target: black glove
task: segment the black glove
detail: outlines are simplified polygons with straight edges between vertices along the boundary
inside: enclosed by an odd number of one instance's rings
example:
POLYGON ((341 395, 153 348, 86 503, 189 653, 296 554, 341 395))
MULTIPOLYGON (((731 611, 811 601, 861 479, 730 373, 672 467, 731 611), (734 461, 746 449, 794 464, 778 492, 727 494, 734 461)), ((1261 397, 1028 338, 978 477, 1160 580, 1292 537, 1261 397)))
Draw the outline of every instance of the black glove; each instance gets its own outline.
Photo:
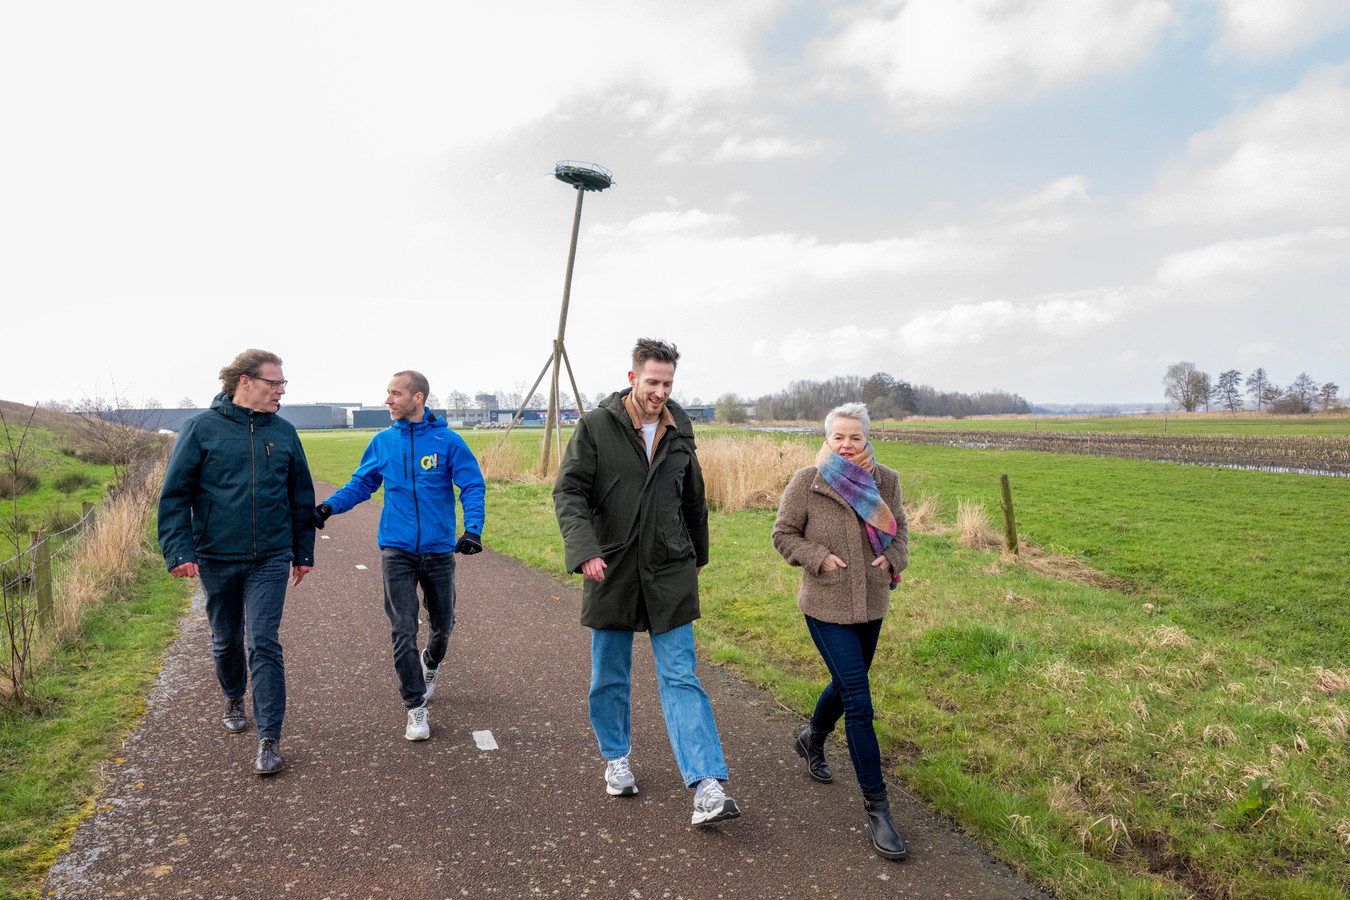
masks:
POLYGON ((470 531, 466 531, 460 538, 455 548, 455 552, 465 555, 472 555, 478 553, 483 549, 479 535, 470 531))
POLYGON ((315 528, 321 530, 324 528, 325 521, 332 515, 332 507, 327 503, 321 503, 315 507, 312 513, 312 523, 315 528))

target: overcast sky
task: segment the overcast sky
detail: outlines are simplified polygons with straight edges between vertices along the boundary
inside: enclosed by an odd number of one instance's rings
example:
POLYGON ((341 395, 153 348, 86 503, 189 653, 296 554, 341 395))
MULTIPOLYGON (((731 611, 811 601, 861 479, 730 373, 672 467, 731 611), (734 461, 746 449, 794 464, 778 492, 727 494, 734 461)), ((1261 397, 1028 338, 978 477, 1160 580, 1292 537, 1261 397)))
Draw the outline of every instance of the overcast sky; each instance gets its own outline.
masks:
POLYGON ((1350 386, 1350 0, 683 0, 664 4, 578 0, 519 3, 46 2, 0 4, 0 398, 23 402, 121 393, 133 402, 210 401, 219 368, 247 346, 282 355, 292 402, 381 402, 392 371, 420 368, 436 393, 523 389, 541 370, 556 332, 576 192, 551 175, 558 159, 590 160, 613 169, 615 186, 586 197, 565 345, 585 395, 622 387, 636 336, 666 337, 683 352, 675 388, 688 400, 776 392, 794 380, 879 372, 945 390, 1018 392, 1033 403, 1161 402, 1165 367, 1183 359, 1210 373, 1261 368, 1282 385, 1300 373, 1350 386))

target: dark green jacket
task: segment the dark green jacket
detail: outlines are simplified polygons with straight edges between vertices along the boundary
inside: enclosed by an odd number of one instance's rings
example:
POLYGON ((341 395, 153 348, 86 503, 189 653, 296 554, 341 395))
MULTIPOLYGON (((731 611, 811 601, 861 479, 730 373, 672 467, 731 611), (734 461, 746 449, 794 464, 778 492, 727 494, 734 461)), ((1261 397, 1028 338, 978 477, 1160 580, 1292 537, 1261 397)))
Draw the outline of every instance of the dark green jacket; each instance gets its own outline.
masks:
POLYGON ((566 568, 575 574, 587 560, 601 556, 607 565, 603 582, 584 582, 581 623, 587 627, 664 633, 699 618, 697 568, 707 564, 709 547, 708 520, 702 473, 696 457, 692 425, 687 415, 673 401, 667 404, 676 425, 666 426, 649 466, 641 432, 635 430, 623 400, 632 388, 611 395, 596 408, 581 418, 562 458, 553 493, 556 514, 564 541, 566 568))
POLYGON ((313 566, 315 534, 310 520, 315 502, 313 484, 302 445, 292 424, 274 414, 258 412, 236 405, 223 392, 215 398, 210 409, 189 419, 179 433, 166 470, 159 504, 158 529, 160 544, 168 569, 203 558, 224 561, 246 561, 284 558, 296 566, 313 566))

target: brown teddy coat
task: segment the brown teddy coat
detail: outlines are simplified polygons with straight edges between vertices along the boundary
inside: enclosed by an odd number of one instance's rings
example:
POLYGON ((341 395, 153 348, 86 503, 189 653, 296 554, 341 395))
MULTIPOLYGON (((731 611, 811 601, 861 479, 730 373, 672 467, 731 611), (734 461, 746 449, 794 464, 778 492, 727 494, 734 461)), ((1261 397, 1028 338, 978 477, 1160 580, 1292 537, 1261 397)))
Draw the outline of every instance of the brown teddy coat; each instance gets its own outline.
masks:
MULTIPOLYGON (((870 564, 875 558, 862 519, 812 466, 797 470, 783 494, 772 534, 773 545, 789 564, 803 567, 802 585, 798 594, 798 607, 803 613, 821 621, 840 624, 854 624, 881 619, 889 608, 890 574, 870 564), (844 560, 847 566, 822 573, 819 569, 830 552, 844 560)), ((896 573, 908 565, 908 530, 897 472, 873 461, 873 474, 881 496, 891 509, 897 522, 897 534, 884 553, 896 573)))

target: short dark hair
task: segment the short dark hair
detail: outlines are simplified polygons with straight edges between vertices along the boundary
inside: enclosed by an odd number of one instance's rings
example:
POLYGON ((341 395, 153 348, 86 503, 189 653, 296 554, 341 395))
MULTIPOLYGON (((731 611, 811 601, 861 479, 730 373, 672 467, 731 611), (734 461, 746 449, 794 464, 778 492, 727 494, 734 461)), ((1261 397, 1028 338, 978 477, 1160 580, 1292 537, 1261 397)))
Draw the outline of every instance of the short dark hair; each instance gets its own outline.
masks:
POLYGON ((248 349, 239 354, 231 363, 221 369, 219 373, 223 392, 233 400, 240 376, 246 375, 252 378, 258 378, 261 367, 267 364, 282 365, 282 359, 273 353, 257 349, 248 349))
POLYGON ((413 394, 422 393, 425 402, 430 395, 430 389, 428 379, 421 373, 414 370, 406 370, 394 373, 394 378, 402 376, 408 376, 409 388, 413 394))
POLYGON ((632 369, 634 373, 640 372, 645 363, 652 361, 663 363, 669 363, 673 366, 677 365, 680 354, 675 345, 659 339, 642 338, 637 341, 632 353, 632 369))

